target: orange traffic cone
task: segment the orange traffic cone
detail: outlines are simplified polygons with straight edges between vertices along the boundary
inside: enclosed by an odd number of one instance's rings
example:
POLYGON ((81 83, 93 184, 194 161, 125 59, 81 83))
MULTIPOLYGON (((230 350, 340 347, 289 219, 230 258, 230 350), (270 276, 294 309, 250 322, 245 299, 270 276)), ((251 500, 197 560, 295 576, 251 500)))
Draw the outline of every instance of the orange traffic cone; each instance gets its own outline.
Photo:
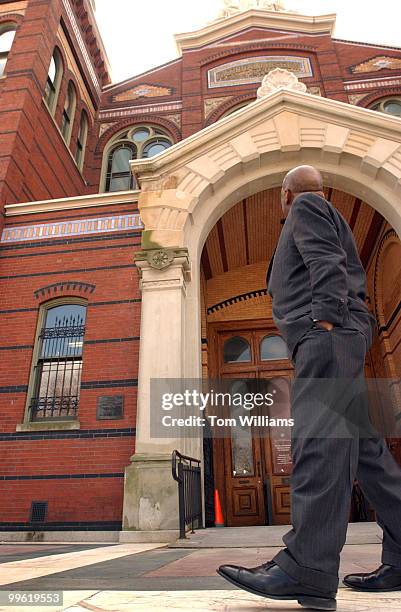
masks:
POLYGON ((216 489, 215 488, 214 496, 214 500, 215 520, 215 527, 224 527, 224 521, 220 502, 218 490, 216 489))

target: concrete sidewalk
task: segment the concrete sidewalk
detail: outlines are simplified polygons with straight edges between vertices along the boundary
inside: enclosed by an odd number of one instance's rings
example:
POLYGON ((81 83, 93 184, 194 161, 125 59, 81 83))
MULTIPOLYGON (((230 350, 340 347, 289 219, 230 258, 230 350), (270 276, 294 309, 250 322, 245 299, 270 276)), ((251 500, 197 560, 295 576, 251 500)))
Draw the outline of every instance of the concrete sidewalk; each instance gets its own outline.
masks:
MULTIPOLYGON (((62 606, 44 607, 35 606, 35 610, 79 612, 159 611, 167 609, 181 611, 266 611, 302 610, 296 602, 280 602, 257 597, 232 587, 214 572, 221 563, 236 563, 250 566, 257 565, 267 560, 277 552, 279 532, 286 529, 281 527, 268 532, 272 528, 215 529, 200 531, 190 539, 186 548, 181 541, 175 548, 164 544, 84 545, 64 544, 0 544, 0 590, 64 591, 64 602, 62 606), (267 540, 270 546, 261 546, 267 540)), ((341 576, 352 571, 369 571, 380 565, 380 550, 379 533, 373 525, 351 526, 348 539, 349 543, 344 547, 341 560, 341 576)), ((338 594, 338 612, 365 611, 401 611, 401 593, 366 594, 354 592, 341 585, 338 594)), ((12 608, 2 605, 0 611, 29 610, 22 606, 12 608)))

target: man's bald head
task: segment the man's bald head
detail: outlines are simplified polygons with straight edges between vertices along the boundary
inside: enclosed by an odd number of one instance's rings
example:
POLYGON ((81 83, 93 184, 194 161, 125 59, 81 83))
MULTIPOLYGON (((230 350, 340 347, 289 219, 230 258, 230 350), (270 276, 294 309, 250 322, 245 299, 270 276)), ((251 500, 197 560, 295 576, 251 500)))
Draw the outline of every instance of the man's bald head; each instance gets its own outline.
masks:
POLYGON ((290 170, 286 175, 283 181, 282 187, 281 198, 282 209, 285 216, 287 216, 292 203, 299 193, 312 192, 324 197, 323 186, 323 180, 320 172, 315 167, 308 165, 301 165, 290 170))
POLYGON ((295 193, 323 191, 323 182, 321 174, 315 167, 307 165, 301 165, 289 171, 285 177, 283 183, 283 187, 290 190, 295 193))

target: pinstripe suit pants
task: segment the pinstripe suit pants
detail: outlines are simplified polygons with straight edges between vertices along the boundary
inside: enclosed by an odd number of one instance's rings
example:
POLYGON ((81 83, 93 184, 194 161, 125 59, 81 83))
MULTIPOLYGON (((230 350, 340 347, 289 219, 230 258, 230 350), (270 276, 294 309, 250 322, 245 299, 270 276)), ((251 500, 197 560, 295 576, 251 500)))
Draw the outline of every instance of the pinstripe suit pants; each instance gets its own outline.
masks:
POLYGON ((282 538, 286 547, 275 556, 274 561, 288 574, 302 583, 324 591, 336 590, 338 586, 338 573, 340 553, 345 542, 350 509, 353 481, 357 478, 365 496, 376 511, 379 524, 384 531, 382 562, 401 568, 401 469, 392 456, 384 440, 369 427, 368 404, 364 395, 355 390, 365 387, 364 364, 367 346, 364 333, 345 327, 334 327, 330 332, 315 324, 300 340, 294 356, 295 374, 291 399, 294 424, 292 435, 293 474, 291 480, 291 511, 292 529, 282 538))

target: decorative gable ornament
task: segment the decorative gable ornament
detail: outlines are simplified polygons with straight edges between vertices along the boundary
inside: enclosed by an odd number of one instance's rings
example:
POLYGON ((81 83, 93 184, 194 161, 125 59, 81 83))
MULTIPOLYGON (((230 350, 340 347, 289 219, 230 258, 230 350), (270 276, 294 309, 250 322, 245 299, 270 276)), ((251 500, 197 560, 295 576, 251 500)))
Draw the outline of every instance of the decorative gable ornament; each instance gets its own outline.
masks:
POLYGON ((127 101, 134 100, 141 97, 153 97, 168 96, 172 94, 172 89, 167 87, 150 85, 151 84, 140 84, 133 88, 124 91, 117 94, 113 96, 113 102, 123 102, 127 101))
POLYGON ((218 18, 222 18, 229 17, 234 14, 252 9, 261 9, 270 11, 287 12, 282 1, 280 0, 273 2, 269 0, 223 0, 223 7, 220 11, 218 18))
POLYGON ((359 73, 372 72, 383 70, 401 69, 401 59, 396 57, 391 56, 381 55, 382 56, 377 56, 370 59, 361 63, 351 67, 351 72, 355 74, 359 73))
POLYGON ((295 74, 285 69, 275 68, 263 77, 261 86, 257 89, 257 98, 260 99, 279 89, 283 88, 303 92, 303 93, 307 92, 307 88, 305 84, 300 81, 295 74))

